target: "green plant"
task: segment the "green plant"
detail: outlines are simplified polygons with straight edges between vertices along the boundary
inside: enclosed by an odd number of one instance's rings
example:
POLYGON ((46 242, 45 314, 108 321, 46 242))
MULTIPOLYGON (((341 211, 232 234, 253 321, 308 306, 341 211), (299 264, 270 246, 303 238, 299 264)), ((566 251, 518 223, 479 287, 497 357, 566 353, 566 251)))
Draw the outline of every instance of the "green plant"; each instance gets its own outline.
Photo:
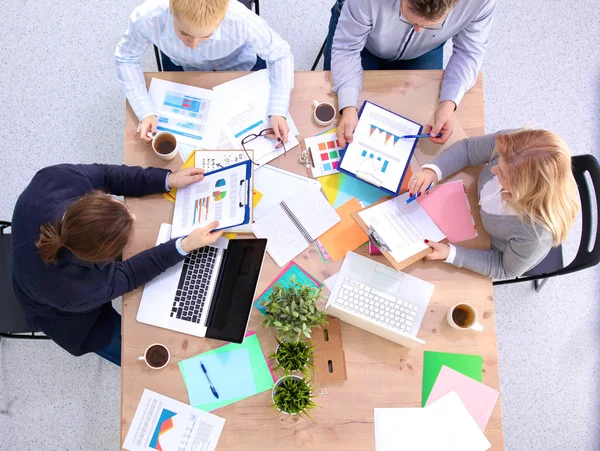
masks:
POLYGON ((288 375, 279 380, 273 390, 273 399, 274 405, 282 411, 291 414, 303 415, 313 420, 307 412, 317 406, 313 401, 312 387, 310 381, 304 378, 288 375))
POLYGON ((290 287, 284 288, 279 284, 275 285, 267 298, 261 302, 266 311, 266 316, 262 326, 276 328, 278 336, 283 340, 289 340, 298 341, 302 335, 311 339, 311 329, 326 323, 326 313, 318 310, 317 303, 320 298, 321 290, 310 286, 298 284, 292 275, 290 287))
POLYGON ((315 347, 306 342, 300 341, 296 341, 282 342, 278 340, 278 346, 277 351, 270 356, 271 359, 276 360, 276 369, 282 368, 286 374, 295 371, 299 371, 306 375, 310 370, 314 368, 312 361, 315 347))

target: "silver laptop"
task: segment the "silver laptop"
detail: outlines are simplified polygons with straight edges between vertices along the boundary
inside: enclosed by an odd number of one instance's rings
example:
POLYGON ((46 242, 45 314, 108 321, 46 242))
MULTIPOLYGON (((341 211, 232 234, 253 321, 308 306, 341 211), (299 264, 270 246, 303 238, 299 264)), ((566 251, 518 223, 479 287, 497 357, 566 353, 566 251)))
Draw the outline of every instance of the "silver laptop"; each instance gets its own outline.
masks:
MULTIPOLYGON (((140 322, 200 337, 204 337, 238 343, 242 343, 246 330, 266 249, 266 239, 241 239, 229 240, 221 236, 214 244, 191 252, 183 261, 169 269, 145 285, 137 317, 140 322)), ((162 224, 157 242, 159 244, 169 240, 171 232, 170 224, 162 224)))
POLYGON ((333 316, 362 329, 407 347, 412 347, 426 342, 416 337, 434 289, 434 285, 376 262, 353 252, 348 252, 336 279, 326 306, 326 311, 333 316))

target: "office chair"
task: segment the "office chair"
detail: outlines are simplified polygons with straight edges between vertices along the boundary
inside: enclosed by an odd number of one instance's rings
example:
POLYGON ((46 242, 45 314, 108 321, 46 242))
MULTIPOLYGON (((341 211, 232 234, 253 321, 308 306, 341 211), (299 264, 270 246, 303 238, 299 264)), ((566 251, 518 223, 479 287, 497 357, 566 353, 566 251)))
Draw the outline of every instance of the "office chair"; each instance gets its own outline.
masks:
MULTIPOLYGON (((259 15, 259 0, 237 0, 243 4, 257 15, 259 15)), ((163 67, 159 49, 154 44, 154 52, 158 71, 161 72, 163 71, 163 67)))
POLYGON ((49 337, 35 334, 40 331, 31 327, 28 323, 24 313, 14 295, 12 284, 12 238, 11 234, 5 234, 4 230, 12 225, 10 222, 0 221, 0 337, 9 338, 32 339, 49 339, 49 337))
POLYGON ((315 60, 311 68, 311 71, 315 71, 316 68, 322 56, 323 56, 327 40, 327 37, 326 37, 323 43, 315 60))
POLYGON ((550 252, 542 262, 519 278, 494 282, 494 285, 500 285, 533 280, 536 292, 540 291, 548 278, 571 273, 595 266, 600 262, 600 222, 596 220, 596 230, 594 235, 593 213, 594 207, 592 192, 595 196, 595 211, 600 213, 600 165, 594 156, 590 155, 572 156, 572 169, 577 184, 580 197, 582 218, 582 233, 578 251, 572 262, 565 267, 563 262, 562 245, 552 248, 550 252), (586 172, 589 176, 590 184, 586 178, 586 172))

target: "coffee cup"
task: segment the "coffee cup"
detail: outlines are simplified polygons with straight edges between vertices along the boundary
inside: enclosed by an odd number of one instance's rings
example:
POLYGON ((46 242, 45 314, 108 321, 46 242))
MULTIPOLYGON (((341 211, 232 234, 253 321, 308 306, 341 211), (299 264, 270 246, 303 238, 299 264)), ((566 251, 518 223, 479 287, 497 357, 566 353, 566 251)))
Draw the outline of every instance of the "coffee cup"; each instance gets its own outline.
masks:
POLYGON ((160 131, 153 137, 152 142, 152 148, 157 156, 164 160, 171 160, 177 155, 178 151, 178 145, 177 140, 174 134, 170 132, 164 131, 160 131))
POLYGON ((314 110, 313 117, 316 123, 322 126, 326 126, 332 123, 336 115, 336 110, 334 106, 330 103, 326 102, 321 102, 313 101, 314 110))
POLYGON ((447 320, 450 326, 454 328, 454 329, 463 330, 483 331, 484 327, 478 322, 478 312, 473 305, 466 303, 460 303, 451 308, 448 312, 447 316, 447 320))
POLYGON ((147 347, 143 356, 138 357, 138 360, 143 360, 150 368, 155 369, 162 369, 169 363, 170 359, 170 353, 168 349, 163 345, 159 343, 154 343, 147 347))

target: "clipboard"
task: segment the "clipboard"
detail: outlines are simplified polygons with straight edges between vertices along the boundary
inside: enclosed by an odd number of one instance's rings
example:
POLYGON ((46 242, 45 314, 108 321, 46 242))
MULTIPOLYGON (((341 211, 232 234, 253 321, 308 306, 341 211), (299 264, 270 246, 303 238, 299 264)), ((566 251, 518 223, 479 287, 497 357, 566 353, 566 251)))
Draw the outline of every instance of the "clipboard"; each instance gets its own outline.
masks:
POLYGON ((373 204, 356 212, 351 214, 351 216, 357 223, 363 231, 367 234, 370 243, 377 247, 384 256, 390 263, 394 269, 400 271, 423 258, 434 251, 430 248, 425 249, 406 259, 401 262, 397 262, 393 257, 389 251, 389 248, 376 231, 366 223, 363 220, 359 215, 360 212, 367 210, 387 201, 391 200, 396 196, 388 196, 373 204))
MULTIPOLYGON (((393 191, 382 186, 382 182, 374 174, 364 171, 359 170, 354 173, 342 167, 345 158, 347 154, 350 143, 347 143, 341 154, 341 159, 339 163, 338 170, 350 176, 357 178, 378 188, 392 195, 397 196, 405 178, 407 170, 410 166, 410 162, 414 154, 417 145, 418 139, 415 139, 411 149, 405 166, 402 175, 398 181, 397 185, 393 191)), ((423 128, 424 127, 420 124, 396 113, 366 100, 361 107, 358 116, 360 122, 362 115, 367 104, 369 104, 388 112, 406 121, 410 122, 419 126, 418 132, 413 134, 420 134, 423 128)))

